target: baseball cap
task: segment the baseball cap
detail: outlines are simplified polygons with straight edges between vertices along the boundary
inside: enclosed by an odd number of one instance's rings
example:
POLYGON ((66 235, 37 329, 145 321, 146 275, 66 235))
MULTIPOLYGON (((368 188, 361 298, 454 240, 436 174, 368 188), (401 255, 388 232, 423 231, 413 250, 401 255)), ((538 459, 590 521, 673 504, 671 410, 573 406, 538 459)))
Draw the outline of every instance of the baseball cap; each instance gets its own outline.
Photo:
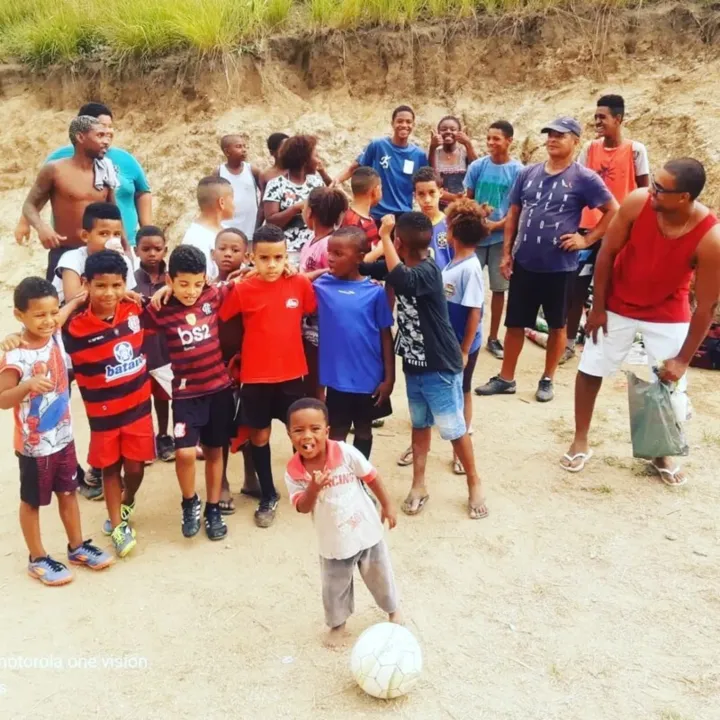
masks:
POLYGON ((580 138, 582 132, 582 128, 578 121, 571 117, 565 116, 556 119, 542 128, 541 132, 544 133, 551 131, 562 133, 573 133, 580 138))

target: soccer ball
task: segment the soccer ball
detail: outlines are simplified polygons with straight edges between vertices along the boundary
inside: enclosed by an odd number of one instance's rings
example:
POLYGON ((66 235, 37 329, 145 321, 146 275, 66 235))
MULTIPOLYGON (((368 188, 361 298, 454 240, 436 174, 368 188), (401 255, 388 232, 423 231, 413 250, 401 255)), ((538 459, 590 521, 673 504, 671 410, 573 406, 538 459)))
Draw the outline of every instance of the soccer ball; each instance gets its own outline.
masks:
POLYGON ((422 651, 413 634, 405 627, 394 623, 384 622, 370 627, 361 634, 354 646, 351 655, 351 671, 360 688, 373 697, 384 699, 396 698, 406 694, 416 685, 422 670, 422 651))

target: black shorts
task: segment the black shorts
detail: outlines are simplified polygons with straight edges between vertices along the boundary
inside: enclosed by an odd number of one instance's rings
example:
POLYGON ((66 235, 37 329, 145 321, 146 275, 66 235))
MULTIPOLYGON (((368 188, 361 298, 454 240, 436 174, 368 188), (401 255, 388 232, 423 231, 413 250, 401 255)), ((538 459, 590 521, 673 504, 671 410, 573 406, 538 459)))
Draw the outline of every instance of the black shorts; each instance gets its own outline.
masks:
POLYGON ((392 407, 389 397, 380 407, 375 404, 375 398, 370 394, 345 392, 328 388, 326 400, 331 428, 349 428, 354 425, 367 426, 374 420, 386 417, 392 414, 392 407))
POLYGON ((569 297, 577 271, 569 271, 542 273, 526 270, 516 261, 513 266, 513 270, 510 281, 505 323, 506 328, 535 328, 539 309, 542 307, 545 319, 550 329, 560 329, 566 327, 569 297))
POLYGON ((288 411, 293 402, 306 396, 306 388, 302 377, 293 380, 277 383, 249 383, 243 384, 240 393, 242 407, 241 411, 243 423, 253 429, 264 429, 270 427, 274 418, 286 423, 288 411))
POLYGON ((202 445, 212 448, 224 447, 229 441, 231 435, 235 413, 235 401, 233 392, 230 387, 217 392, 199 397, 183 399, 175 399, 172 403, 175 445, 176 449, 195 447, 199 441, 202 445))
POLYGON ((25 456, 17 453, 20 475, 20 497, 22 501, 35 508, 51 504, 52 493, 70 494, 75 492, 78 486, 77 473, 78 466, 74 442, 71 442, 62 449, 48 456, 36 457, 25 456))
POLYGON ((480 350, 480 347, 477 350, 469 354, 468 358, 468 362, 463 372, 463 376, 462 389, 464 394, 470 393, 472 388, 472 378, 478 358, 480 350))

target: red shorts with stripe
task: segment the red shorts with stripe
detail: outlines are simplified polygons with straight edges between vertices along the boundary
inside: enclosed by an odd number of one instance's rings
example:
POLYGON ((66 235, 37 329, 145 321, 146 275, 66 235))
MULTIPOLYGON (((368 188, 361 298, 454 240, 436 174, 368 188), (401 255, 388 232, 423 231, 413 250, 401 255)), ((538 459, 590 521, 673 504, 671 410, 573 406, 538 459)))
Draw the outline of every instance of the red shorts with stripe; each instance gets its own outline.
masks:
POLYGON ((116 464, 122 459, 141 462, 148 462, 154 460, 156 456, 155 437, 152 416, 148 414, 135 421, 118 429, 103 431, 91 431, 88 455, 88 462, 90 466, 102 469, 116 464))

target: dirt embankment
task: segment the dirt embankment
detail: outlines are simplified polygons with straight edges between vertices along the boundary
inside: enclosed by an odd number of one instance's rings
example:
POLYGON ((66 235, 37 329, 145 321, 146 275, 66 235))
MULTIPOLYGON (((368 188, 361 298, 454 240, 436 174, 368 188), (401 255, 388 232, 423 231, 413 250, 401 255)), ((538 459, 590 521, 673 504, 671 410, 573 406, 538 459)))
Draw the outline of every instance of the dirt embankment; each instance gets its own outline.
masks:
POLYGON ((114 107, 117 129, 116 144, 134 152, 148 173, 154 191, 157 220, 176 238, 193 213, 194 183, 220 160, 217 138, 225 132, 242 130, 250 134, 252 161, 265 164, 264 138, 274 130, 311 132, 319 136, 321 155, 333 173, 352 159, 369 138, 387 132, 391 107, 410 101, 418 110, 417 142, 426 145, 432 125, 448 111, 461 117, 481 150, 486 124, 503 116, 516 125, 516 151, 525 161, 541 158, 541 124, 557 114, 576 114, 587 126, 586 140, 593 136, 590 123, 596 97, 603 92, 620 92, 627 98, 627 134, 647 144, 653 167, 669 157, 690 154, 706 162, 711 180, 704 201, 720 207, 720 99, 714 91, 720 78, 720 11, 681 4, 628 11, 587 10, 579 14, 560 11, 520 19, 484 17, 476 21, 398 31, 379 29, 349 34, 338 33, 272 38, 250 52, 213 60, 194 61, 176 57, 112 68, 97 60, 74 68, 51 68, 36 74, 19 65, 0 68, 0 228, 6 261, 18 270, 2 274, 7 286, 39 261, 39 254, 8 244, 21 201, 44 155, 65 141, 68 121, 82 102, 98 98, 114 107))

